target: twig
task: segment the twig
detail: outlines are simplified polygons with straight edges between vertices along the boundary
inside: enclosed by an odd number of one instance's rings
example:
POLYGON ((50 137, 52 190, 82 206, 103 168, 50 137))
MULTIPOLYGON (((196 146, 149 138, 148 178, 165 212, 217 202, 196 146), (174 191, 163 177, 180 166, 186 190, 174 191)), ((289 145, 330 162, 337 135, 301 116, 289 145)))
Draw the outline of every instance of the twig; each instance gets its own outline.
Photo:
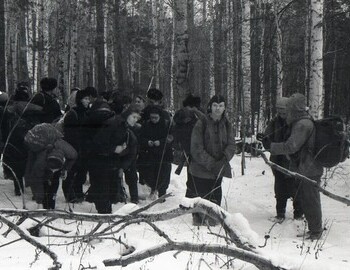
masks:
POLYGON ((347 205, 348 206, 350 206, 350 200, 332 193, 326 190, 320 186, 319 185, 316 181, 309 178, 305 176, 295 172, 293 172, 274 163, 268 160, 265 154, 261 151, 259 151, 266 164, 270 166, 270 167, 279 171, 285 174, 298 179, 304 182, 309 183, 313 185, 321 192, 325 195, 337 201, 347 205))
POLYGON ((57 270, 61 268, 62 264, 58 261, 57 255, 49 249, 47 247, 26 234, 26 233, 15 224, 6 218, 0 215, 0 220, 15 231, 16 231, 19 236, 26 241, 46 254, 53 260, 54 267, 51 269, 53 269, 57 270))

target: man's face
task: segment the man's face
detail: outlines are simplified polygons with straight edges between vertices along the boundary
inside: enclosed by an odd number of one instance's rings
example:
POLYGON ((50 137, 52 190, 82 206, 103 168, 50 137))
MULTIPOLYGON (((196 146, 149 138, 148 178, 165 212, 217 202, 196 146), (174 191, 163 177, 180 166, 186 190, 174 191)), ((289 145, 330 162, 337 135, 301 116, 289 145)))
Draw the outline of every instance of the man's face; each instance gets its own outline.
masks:
POLYGON ((225 110, 225 103, 223 102, 219 103, 213 102, 211 106, 211 112, 214 116, 221 117, 223 113, 225 110))
POLYGON ((160 100, 148 99, 148 103, 151 105, 161 105, 162 103, 162 101, 160 100))
POLYGON ((136 107, 141 111, 142 110, 145 108, 145 102, 140 98, 136 97, 135 102, 136 107))
POLYGON ((155 113, 151 113, 150 116, 150 121, 155 124, 159 122, 160 118, 160 115, 155 113))

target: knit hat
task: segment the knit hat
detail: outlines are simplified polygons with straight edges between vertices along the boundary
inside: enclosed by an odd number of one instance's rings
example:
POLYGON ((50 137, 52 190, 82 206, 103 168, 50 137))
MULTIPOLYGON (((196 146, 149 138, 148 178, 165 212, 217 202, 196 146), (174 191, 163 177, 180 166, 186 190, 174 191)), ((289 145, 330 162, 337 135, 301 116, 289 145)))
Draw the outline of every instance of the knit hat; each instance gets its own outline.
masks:
POLYGON ((287 105, 288 99, 287 97, 280 97, 279 99, 278 97, 276 104, 276 108, 285 109, 287 105))
POLYGON ((75 101, 76 105, 79 105, 80 104, 82 99, 86 97, 90 97, 90 92, 85 89, 83 90, 78 90, 76 93, 75 101))
POLYGON ((48 155, 47 158, 47 168, 52 169, 50 170, 60 169, 62 168, 65 161, 64 154, 62 150, 54 148, 48 155))
POLYGON ((305 112, 306 110, 307 105, 306 102, 306 97, 303 95, 299 93, 295 93, 288 98, 286 105, 287 110, 291 112, 305 112))
POLYGON ((163 96, 163 95, 161 91, 155 88, 150 88, 147 92, 146 97, 147 95, 147 98, 157 101, 158 101, 162 100, 163 96))
POLYGON ((54 78, 47 77, 43 78, 40 82, 41 89, 44 91, 50 91, 54 90, 57 86, 57 80, 54 78))

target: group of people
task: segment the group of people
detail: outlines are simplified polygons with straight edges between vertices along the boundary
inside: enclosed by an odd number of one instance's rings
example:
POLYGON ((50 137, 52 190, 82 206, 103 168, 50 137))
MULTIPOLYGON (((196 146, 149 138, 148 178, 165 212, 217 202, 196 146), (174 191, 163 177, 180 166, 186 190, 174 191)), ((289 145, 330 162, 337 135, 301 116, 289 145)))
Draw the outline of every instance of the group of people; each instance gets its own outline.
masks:
MULTIPOLYGON (((288 98, 282 97, 276 101, 277 115, 270 122, 266 128, 264 134, 258 134, 258 138, 262 141, 265 149, 269 150, 271 154, 270 160, 280 166, 307 177, 320 183, 323 172, 323 167, 316 161, 313 153, 313 149, 315 142, 315 126, 311 116, 308 112, 306 97, 299 93, 295 93, 288 98)), ((323 231, 322 222, 322 213, 319 189, 311 183, 300 181, 277 170, 272 170, 275 177, 275 186, 274 186, 276 202, 276 221, 282 221, 285 217, 287 200, 293 197, 294 219, 301 219, 304 215, 308 225, 308 231, 306 237, 312 239, 318 239, 321 235, 323 231)))
MULTIPOLYGON (((182 162, 188 166, 188 179, 186 197, 202 196, 218 204, 222 201, 221 182, 223 176, 231 176, 229 163, 234 151, 234 138, 231 126, 225 115, 225 99, 217 95, 210 100, 206 113, 201 107, 201 99, 190 94, 183 102, 183 107, 172 116, 163 106, 163 93, 155 88, 148 89, 146 98, 140 95, 132 99, 128 94, 117 91, 99 95, 95 87, 73 88, 63 111, 56 95, 57 80, 53 78, 43 78, 40 82, 40 90, 32 96, 26 83, 19 83, 13 95, 9 96, 5 93, 0 94, 2 158, 4 177, 13 180, 15 193, 19 197, 23 192, 25 186, 29 186, 39 208, 54 209, 57 191, 62 178, 62 188, 66 201, 70 203, 78 203, 84 200, 94 203, 98 213, 112 213, 112 204, 129 200, 134 203, 138 203, 138 183, 151 187, 150 199, 163 198, 169 185, 174 152, 175 147, 181 154, 182 162), (123 184, 123 177, 129 189, 129 199, 126 193, 123 184), (89 178, 90 187, 84 193, 83 186, 89 178)), ((194 222, 203 223, 206 217, 194 215, 194 222)))
MULTIPOLYGON (((222 198, 222 190, 221 186, 223 177, 232 178, 230 163, 235 151, 235 141, 232 126, 225 113, 227 103, 222 95, 213 95, 205 109, 201 109, 201 99, 190 94, 183 101, 183 107, 172 116, 163 106, 163 93, 155 88, 148 89, 146 98, 140 95, 132 99, 129 95, 118 92, 107 92, 102 97, 93 86, 83 89, 73 88, 63 112, 55 94, 57 83, 55 78, 43 78, 40 83, 41 90, 31 97, 29 87, 24 83, 19 83, 13 96, 9 97, 4 92, 0 96, 1 132, 4 177, 14 181, 15 195, 21 195, 25 185, 30 186, 34 199, 40 207, 47 209, 55 209, 55 198, 59 185, 59 179, 63 178, 62 187, 66 202, 78 203, 84 200, 94 203, 98 213, 111 213, 113 203, 126 202, 127 197, 123 184, 123 177, 129 188, 129 200, 134 203, 138 203, 138 183, 148 185, 151 189, 150 198, 155 199, 164 197, 169 186, 174 149, 181 153, 180 166, 187 164, 187 184, 186 197, 202 197, 220 205, 222 198), (88 175, 90 184, 87 192, 82 191, 88 175)), ((271 152, 271 161, 319 182, 323 172, 322 167, 316 163, 310 150, 313 144, 314 132, 313 122, 306 110, 306 98, 300 94, 295 94, 288 98, 282 98, 277 101, 277 115, 269 124, 263 134, 258 134, 258 139, 262 140, 265 148, 271 152)), ((322 232, 322 218, 320 196, 317 188, 310 184, 300 182, 274 170, 277 219, 281 219, 285 217, 287 199, 293 196, 294 218, 299 219, 305 215, 310 231, 310 237, 318 237, 322 232)), ((215 225, 216 221, 205 215, 196 213, 193 217, 193 225, 215 225)))

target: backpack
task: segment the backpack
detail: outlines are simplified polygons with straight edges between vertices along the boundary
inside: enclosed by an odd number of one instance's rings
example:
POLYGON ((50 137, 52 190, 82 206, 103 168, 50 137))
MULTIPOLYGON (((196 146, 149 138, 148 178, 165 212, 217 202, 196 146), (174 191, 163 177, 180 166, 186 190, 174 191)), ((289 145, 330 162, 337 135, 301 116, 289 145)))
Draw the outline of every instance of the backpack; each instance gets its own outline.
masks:
POLYGON ((349 154, 349 142, 347 138, 346 127, 343 121, 340 117, 331 117, 318 120, 314 120, 315 132, 315 139, 313 152, 315 160, 324 167, 329 168, 335 166, 341 162, 345 161, 349 154))
POLYGON ((58 131, 54 126, 54 125, 47 123, 44 123, 36 125, 33 128, 28 131, 24 138, 24 140, 25 144, 30 151, 35 152, 39 152, 51 147, 53 147, 54 143, 59 139, 63 138, 63 134, 58 131))

